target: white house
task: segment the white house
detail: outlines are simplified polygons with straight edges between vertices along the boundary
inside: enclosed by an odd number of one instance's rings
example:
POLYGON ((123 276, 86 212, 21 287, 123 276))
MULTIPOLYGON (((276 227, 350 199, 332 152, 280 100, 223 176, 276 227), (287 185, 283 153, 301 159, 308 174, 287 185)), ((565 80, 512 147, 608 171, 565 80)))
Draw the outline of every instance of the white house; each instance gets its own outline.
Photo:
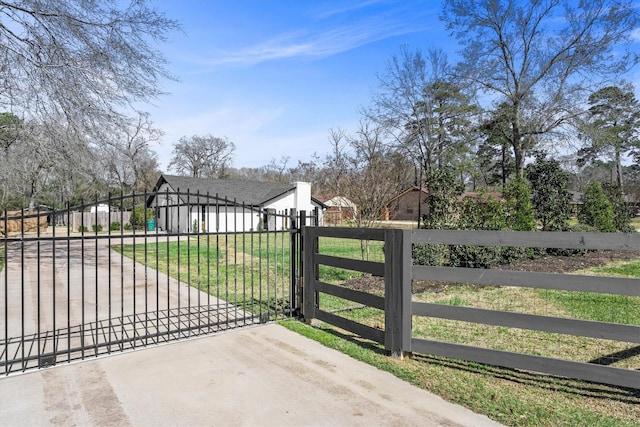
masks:
POLYGON ((297 182, 292 184, 220 179, 199 178, 167 175, 162 174, 154 189, 154 194, 147 199, 147 206, 155 209, 156 225, 160 230, 171 232, 231 232, 240 231, 279 230, 288 228, 288 216, 293 212, 305 211, 308 215, 317 210, 320 224, 325 205, 311 196, 311 184, 304 182, 297 182))

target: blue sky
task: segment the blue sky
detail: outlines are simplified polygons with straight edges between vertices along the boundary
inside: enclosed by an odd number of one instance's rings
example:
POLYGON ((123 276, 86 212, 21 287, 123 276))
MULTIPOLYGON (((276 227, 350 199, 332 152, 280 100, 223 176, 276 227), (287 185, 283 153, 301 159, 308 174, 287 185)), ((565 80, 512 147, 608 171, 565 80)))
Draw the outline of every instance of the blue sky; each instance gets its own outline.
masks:
MULTIPOLYGON (((437 47, 449 52, 450 62, 455 62, 458 45, 448 34, 439 18, 441 3, 434 0, 354 0, 350 1, 286 0, 161 0, 155 4, 168 16, 181 22, 184 33, 172 33, 169 42, 161 46, 171 73, 178 77, 179 82, 166 82, 164 87, 169 93, 148 107, 156 126, 165 132, 162 145, 155 147, 161 167, 166 172, 173 144, 182 136, 210 134, 227 138, 236 144, 233 167, 259 167, 283 156, 291 157, 287 166, 294 167, 299 160, 308 161, 315 152, 323 158, 329 151, 328 133, 331 128, 355 129, 359 118, 358 109, 368 104, 377 86, 377 74, 384 72, 386 62, 405 45, 412 49, 437 47)), ((640 71, 636 68, 633 79, 640 90, 640 71)), ((635 38, 640 42, 640 30, 635 38)))
POLYGON ((183 25, 184 34, 172 34, 170 42, 162 46, 170 71, 179 78, 179 82, 166 82, 164 87, 169 93, 158 100, 149 109, 156 126, 165 132, 162 145, 155 148, 162 168, 166 170, 173 143, 183 136, 208 134, 227 137, 236 144, 234 167, 259 167, 283 156, 290 156, 289 166, 295 166, 299 160, 310 160, 314 151, 323 157, 329 150, 328 131, 332 128, 354 129, 358 120, 358 110, 368 103, 377 82, 376 74, 384 71, 385 64, 404 44, 412 48, 426 48, 445 42, 453 46, 438 18, 441 3, 434 1, 391 1, 217 0, 162 0, 156 6, 183 25))

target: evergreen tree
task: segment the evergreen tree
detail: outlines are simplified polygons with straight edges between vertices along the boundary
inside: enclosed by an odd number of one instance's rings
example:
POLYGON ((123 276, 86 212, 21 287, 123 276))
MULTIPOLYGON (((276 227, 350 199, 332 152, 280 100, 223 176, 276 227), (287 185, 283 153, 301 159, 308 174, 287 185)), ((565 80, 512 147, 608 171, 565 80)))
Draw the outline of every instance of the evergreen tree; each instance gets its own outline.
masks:
POLYGON ((531 184, 532 192, 532 201, 535 212, 535 219, 540 221, 543 231, 551 231, 566 230, 568 227, 570 194, 568 188, 569 174, 563 171, 559 163, 555 160, 545 158, 544 154, 538 152, 535 162, 527 167, 527 177, 531 184))
POLYGON ((605 194, 600 183, 595 181, 586 188, 584 203, 578 217, 580 222, 594 228, 599 231, 606 232, 615 232, 616 230, 614 219, 614 212, 611 204, 605 194))
POLYGON ((531 193, 527 182, 522 178, 515 178, 508 182, 503 192, 503 197, 505 200, 506 224, 509 229, 517 231, 531 231, 535 230, 535 222, 533 213, 533 209, 531 201, 531 193))
POLYGON ((624 202, 623 195, 621 188, 616 185, 606 183, 602 184, 603 190, 612 207, 614 215, 614 224, 617 231, 624 232, 631 232, 636 230, 630 225, 630 215, 624 202))

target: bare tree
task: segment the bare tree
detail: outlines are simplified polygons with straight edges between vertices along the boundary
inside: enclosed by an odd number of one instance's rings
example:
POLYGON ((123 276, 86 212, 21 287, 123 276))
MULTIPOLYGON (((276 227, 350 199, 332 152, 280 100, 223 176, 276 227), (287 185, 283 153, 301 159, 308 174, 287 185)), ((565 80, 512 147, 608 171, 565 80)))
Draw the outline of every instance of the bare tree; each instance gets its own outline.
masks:
POLYGON ((347 153, 347 134, 345 130, 338 128, 329 130, 329 141, 331 145, 331 153, 327 155, 324 164, 324 170, 321 187, 330 193, 335 196, 343 196, 346 183, 346 176, 349 170, 349 157, 347 153))
POLYGON ((391 148, 383 139, 384 132, 379 125, 367 119, 362 119, 356 132, 351 135, 342 130, 332 131, 331 140, 334 145, 333 153, 328 156, 324 166, 332 175, 333 184, 331 187, 336 195, 345 196, 354 202, 357 206, 356 225, 364 227, 370 226, 380 220, 383 208, 387 202, 410 182, 413 171, 411 167, 407 167, 406 159, 391 148))
POLYGON ((97 148, 105 168, 108 173, 106 180, 111 184, 115 184, 123 191, 141 191, 150 190, 153 186, 157 177, 158 164, 155 153, 151 151, 150 144, 158 142, 164 133, 154 127, 148 113, 138 112, 136 116, 131 118, 125 118, 115 123, 105 132, 100 134, 104 136, 97 148))
POLYGON ((223 177, 227 168, 231 165, 233 152, 235 151, 235 145, 226 138, 215 137, 211 134, 202 136, 195 135, 191 137, 183 137, 174 145, 173 154, 169 167, 179 173, 186 174, 195 177, 223 177))
POLYGON ((166 63, 154 44, 164 41, 169 33, 179 28, 178 24, 147 4, 146 0, 117 1, 113 0, 68 0, 64 1, 44 0, 0 0, 0 74, 4 86, 0 91, 0 110, 10 111, 27 119, 37 118, 42 122, 51 122, 54 117, 79 131, 85 132, 110 122, 133 103, 152 99, 161 94, 160 80, 171 77, 164 67, 166 63))
POLYGON ((639 26, 639 17, 632 0, 585 0, 578 2, 567 0, 533 0, 526 2, 511 0, 451 0, 444 3, 442 19, 464 47, 463 54, 464 60, 459 69, 459 76, 480 87, 493 102, 502 105, 502 112, 508 127, 507 137, 515 156, 517 176, 523 177, 525 159, 529 151, 553 132, 558 130, 577 114, 576 108, 584 94, 599 84, 638 64, 639 55, 624 49, 630 40, 630 33, 639 26))
POLYGON ((291 157, 284 155, 279 159, 272 158, 267 166, 262 167, 262 179, 267 181, 274 182, 286 182, 290 181, 287 171, 287 165, 291 157))
POLYGON ((75 133, 69 131, 63 126, 51 124, 45 125, 27 122, 22 125, 24 130, 19 140, 4 150, 0 156, 0 180, 2 184, 0 202, 0 207, 12 206, 18 208, 26 206, 32 208, 37 204, 55 197, 59 190, 55 185, 74 173, 76 176, 85 175, 86 166, 96 169, 93 165, 88 165, 91 161, 86 146, 75 137, 75 133))
POLYGON ((421 50, 411 51, 404 47, 399 56, 394 55, 388 63, 384 74, 378 76, 379 84, 379 89, 373 98, 373 106, 364 113, 367 117, 383 126, 388 133, 394 139, 397 146, 403 148, 416 162, 428 170, 435 164, 433 148, 435 143, 431 113, 432 104, 425 99, 424 89, 436 79, 443 75, 446 67, 446 58, 443 52, 439 50, 430 50, 426 59, 421 50))
MULTIPOLYGON (((348 197, 357 207, 355 226, 360 227, 370 227, 381 219, 382 211, 389 199, 399 192, 407 183, 408 177, 413 171, 407 167, 405 158, 392 150, 383 138, 384 132, 380 125, 365 118, 360 121, 359 126, 355 133, 351 135, 342 130, 332 130, 330 136, 333 148, 333 153, 326 157, 325 167, 330 176, 331 187, 334 191, 334 195, 348 197)), ((368 241, 361 241, 362 259, 368 259, 369 251, 368 241)))

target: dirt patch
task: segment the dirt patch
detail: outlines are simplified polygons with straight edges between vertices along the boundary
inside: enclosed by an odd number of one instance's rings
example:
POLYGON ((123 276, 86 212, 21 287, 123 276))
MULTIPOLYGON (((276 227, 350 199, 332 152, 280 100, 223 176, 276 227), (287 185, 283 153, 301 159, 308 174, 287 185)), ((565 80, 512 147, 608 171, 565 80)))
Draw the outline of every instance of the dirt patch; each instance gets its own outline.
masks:
POLYGON ((591 268, 603 266, 616 261, 626 261, 640 258, 640 252, 636 251, 594 251, 576 256, 554 256, 546 255, 533 259, 523 260, 515 264, 507 266, 500 266, 499 268, 522 271, 560 273, 568 273, 591 268))
MULTIPOLYGON (((616 261, 626 261, 640 258, 640 251, 594 251, 576 256, 556 256, 546 255, 531 259, 526 259, 510 265, 497 266, 493 268, 521 271, 558 273, 569 273, 590 268, 603 266, 616 261)), ((384 295, 384 278, 376 277, 369 274, 365 274, 351 279, 342 284, 347 288, 382 296, 384 295)), ((425 281, 414 281, 412 290, 415 295, 427 291, 438 293, 443 291, 454 284, 447 282, 425 281)))

